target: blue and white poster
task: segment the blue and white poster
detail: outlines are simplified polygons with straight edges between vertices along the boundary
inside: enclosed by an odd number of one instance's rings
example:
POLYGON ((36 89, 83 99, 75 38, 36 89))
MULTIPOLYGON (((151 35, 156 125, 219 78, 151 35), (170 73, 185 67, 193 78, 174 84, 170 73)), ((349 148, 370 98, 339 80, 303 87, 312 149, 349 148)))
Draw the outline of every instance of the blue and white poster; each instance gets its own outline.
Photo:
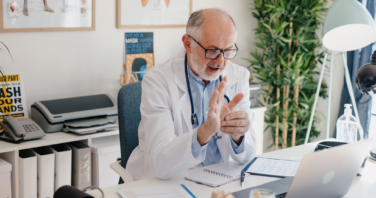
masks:
POLYGON ((125 62, 128 67, 128 73, 133 73, 135 77, 138 81, 141 81, 143 77, 148 70, 152 69, 154 62, 153 32, 132 32, 128 33, 125 33, 125 62))

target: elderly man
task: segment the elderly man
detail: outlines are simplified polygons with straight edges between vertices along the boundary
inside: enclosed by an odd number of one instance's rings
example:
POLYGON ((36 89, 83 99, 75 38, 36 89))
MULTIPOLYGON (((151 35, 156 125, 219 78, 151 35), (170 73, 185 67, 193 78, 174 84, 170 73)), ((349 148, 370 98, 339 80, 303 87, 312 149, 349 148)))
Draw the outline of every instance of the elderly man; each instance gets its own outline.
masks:
POLYGON ((141 121, 139 128, 139 145, 132 153, 127 163, 126 168, 136 180, 152 177, 167 179, 183 171, 196 166, 204 166, 234 160, 243 164, 251 161, 256 151, 256 143, 255 134, 251 125, 252 117, 250 112, 249 89, 248 80, 250 75, 248 70, 228 61, 236 56, 238 49, 235 43, 237 33, 234 21, 226 12, 216 9, 206 9, 194 12, 190 17, 186 29, 186 34, 182 39, 184 47, 175 58, 155 67, 146 74, 142 82, 141 121))

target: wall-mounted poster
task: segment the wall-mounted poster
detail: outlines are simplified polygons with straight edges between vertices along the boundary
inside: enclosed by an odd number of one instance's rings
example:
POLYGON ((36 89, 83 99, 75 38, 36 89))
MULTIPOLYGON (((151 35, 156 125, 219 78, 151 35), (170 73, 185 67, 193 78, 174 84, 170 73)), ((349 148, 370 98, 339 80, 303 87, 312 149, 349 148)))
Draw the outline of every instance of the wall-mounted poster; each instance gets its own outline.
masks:
POLYGON ((117 0, 117 28, 142 28, 165 27, 185 27, 191 13, 192 4, 192 0, 117 0))
POLYGON ((153 43, 153 32, 134 32, 130 33, 125 33, 125 62, 128 66, 128 73, 132 73, 138 81, 141 81, 144 76, 146 72, 152 68, 154 64, 153 43))
MULTIPOLYGON (((28 111, 26 101, 24 86, 23 73, 7 73, 5 76, 0 75, 0 121, 6 116, 12 116, 17 118, 21 118, 28 117, 28 111)), ((2 129, 0 126, 0 132, 2 129)))
POLYGON ((50 31, 68 31, 91 30, 95 30, 95 0, 0 0, 0 32, 7 32, 50 31))

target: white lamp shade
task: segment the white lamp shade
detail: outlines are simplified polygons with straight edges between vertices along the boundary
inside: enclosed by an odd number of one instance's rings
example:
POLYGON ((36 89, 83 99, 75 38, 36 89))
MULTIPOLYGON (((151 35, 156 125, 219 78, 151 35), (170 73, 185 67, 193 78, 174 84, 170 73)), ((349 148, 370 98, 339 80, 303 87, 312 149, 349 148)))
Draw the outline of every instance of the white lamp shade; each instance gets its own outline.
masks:
POLYGON ((374 21, 370 14, 358 1, 354 0, 336 0, 329 9, 325 18, 323 29, 323 45, 327 48, 334 51, 350 51, 362 48, 370 44, 376 40, 376 30, 374 21))

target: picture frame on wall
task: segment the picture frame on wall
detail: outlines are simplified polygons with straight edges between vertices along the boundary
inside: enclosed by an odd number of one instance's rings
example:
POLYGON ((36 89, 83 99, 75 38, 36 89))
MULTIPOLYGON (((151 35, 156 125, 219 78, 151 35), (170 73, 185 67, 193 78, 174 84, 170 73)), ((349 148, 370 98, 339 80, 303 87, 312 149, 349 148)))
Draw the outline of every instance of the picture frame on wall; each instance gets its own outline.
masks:
POLYGON ((95 0, 0 0, 0 32, 34 32, 57 31, 95 31, 95 0))
POLYGON ((192 12, 192 0, 117 0, 117 28, 166 28, 185 27, 190 15, 192 12))

